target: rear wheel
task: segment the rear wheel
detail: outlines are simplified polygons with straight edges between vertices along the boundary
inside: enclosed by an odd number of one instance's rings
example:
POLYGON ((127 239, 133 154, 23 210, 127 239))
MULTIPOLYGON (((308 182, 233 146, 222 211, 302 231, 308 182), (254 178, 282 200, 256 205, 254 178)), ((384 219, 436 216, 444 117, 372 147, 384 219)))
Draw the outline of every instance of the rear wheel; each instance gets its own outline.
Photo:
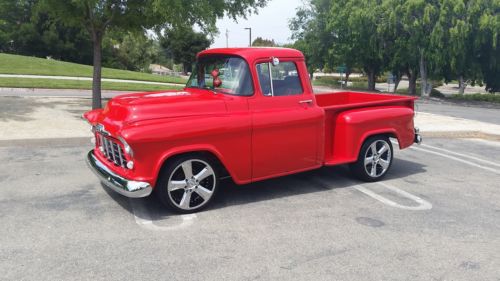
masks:
POLYGON ((194 213, 204 208, 211 202, 214 197, 218 187, 218 175, 212 160, 207 157, 195 155, 186 155, 178 158, 171 162, 163 169, 156 187, 157 193, 162 203, 174 210, 183 213, 194 213))
POLYGON ((367 139, 360 150, 358 158, 356 162, 350 165, 353 175, 362 180, 370 182, 377 181, 383 178, 391 167, 393 156, 393 147, 388 137, 384 136, 375 136, 367 139))

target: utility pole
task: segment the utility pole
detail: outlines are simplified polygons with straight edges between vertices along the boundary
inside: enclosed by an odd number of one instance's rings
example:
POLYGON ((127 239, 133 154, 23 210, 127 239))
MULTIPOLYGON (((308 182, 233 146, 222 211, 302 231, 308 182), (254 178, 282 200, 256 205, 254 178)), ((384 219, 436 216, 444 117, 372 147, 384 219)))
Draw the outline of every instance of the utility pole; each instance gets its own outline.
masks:
POLYGON ((226 40, 226 48, 230 47, 229 46, 228 42, 229 32, 227 28, 226 30, 226 34, 225 32, 226 40))
POLYGON ((244 28, 245 30, 249 30, 249 47, 252 47, 252 28, 248 27, 249 28, 244 28))

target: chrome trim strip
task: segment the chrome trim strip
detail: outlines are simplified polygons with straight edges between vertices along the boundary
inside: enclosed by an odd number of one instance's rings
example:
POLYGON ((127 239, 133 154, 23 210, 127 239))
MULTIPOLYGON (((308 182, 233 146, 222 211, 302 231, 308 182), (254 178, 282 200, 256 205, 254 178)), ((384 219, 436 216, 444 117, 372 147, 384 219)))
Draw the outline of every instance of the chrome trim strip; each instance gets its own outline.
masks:
POLYGON ((104 141, 106 154, 105 154, 108 159, 112 158, 111 157, 108 145, 108 141, 106 137, 103 137, 104 141))
POLYGON ((149 196, 152 192, 153 188, 150 184, 146 182, 134 181, 124 178, 118 175, 112 171, 96 158, 94 154, 94 150, 91 150, 87 155, 86 162, 92 172, 100 179, 103 184, 118 193, 130 198, 138 198, 145 197, 149 196))
POLYGON ((310 104, 314 101, 311 99, 307 100, 303 100, 299 101, 299 104, 310 104))
POLYGON ((272 73, 271 66, 272 66, 271 62, 268 63, 269 73, 270 84, 271 90, 271 94, 272 98, 274 95, 274 91, 273 86, 274 88, 272 77, 272 73))
POLYGON ((113 156, 114 162, 117 166, 121 166, 121 164, 119 162, 118 156, 117 158, 116 155, 117 154, 119 153, 119 149, 117 144, 114 142, 112 142, 113 153, 114 157, 113 156), (115 149, 116 146, 116 151, 115 149))
POLYGON ((118 149, 119 159, 120 163, 119 161, 119 166, 126 168, 125 167, 124 163, 122 153, 120 148, 117 143, 118 149))

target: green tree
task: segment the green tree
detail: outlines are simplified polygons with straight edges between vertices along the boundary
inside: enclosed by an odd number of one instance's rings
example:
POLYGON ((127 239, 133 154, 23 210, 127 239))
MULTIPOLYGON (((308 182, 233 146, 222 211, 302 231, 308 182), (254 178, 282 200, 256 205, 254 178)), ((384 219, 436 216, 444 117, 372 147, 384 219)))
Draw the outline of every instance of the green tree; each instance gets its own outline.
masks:
POLYGON ((408 91, 409 95, 416 95, 419 61, 417 51, 410 38, 412 34, 407 32, 404 27, 403 21, 401 17, 402 5, 406 5, 404 1, 396 0, 384 0, 382 3, 382 14, 379 16, 383 19, 379 24, 378 29, 383 38, 383 44, 384 48, 383 53, 384 68, 390 72, 395 76, 395 84, 394 91, 396 91, 403 74, 407 76, 409 84, 408 91))
POLYGON ((463 94, 466 85, 466 81, 474 82, 479 79, 480 67, 477 58, 478 54, 478 50, 475 46, 477 43, 478 26, 477 22, 482 9, 479 1, 449 0, 442 0, 439 9, 439 16, 437 22, 431 35, 431 46, 435 51, 433 57, 434 68, 447 82, 458 77, 459 85, 459 94, 463 94))
POLYGON ((109 29, 117 29, 129 31, 160 26, 169 27, 179 25, 199 25, 204 31, 215 32, 216 19, 222 17, 226 14, 234 18, 238 16, 247 14, 266 4, 267 0, 210 0, 188 1, 167 0, 163 1, 157 0, 70 0, 66 1, 52 0, 39 0, 40 6, 54 18, 62 20, 65 24, 86 29, 93 43, 93 63, 94 67, 93 80, 93 97, 92 108, 101 108, 101 81, 102 47, 103 38, 109 29))
POLYGON ((333 44, 330 50, 331 54, 343 60, 342 62, 349 66, 356 65, 362 67, 368 78, 368 90, 375 90, 375 85, 376 77, 381 73, 383 64, 383 37, 377 27, 378 27, 382 11, 378 1, 374 0, 343 0, 339 1, 334 1, 328 15, 328 24, 327 29, 329 34, 334 34, 333 44))
POLYGON ((37 1, 19 0, 0 0, 0 51, 2 52, 41 57, 49 57, 62 60, 88 64, 92 62, 91 46, 91 42, 86 34, 81 29, 66 27, 58 19, 49 20, 48 15, 38 9, 36 5, 37 1))
POLYGON ((261 37, 257 37, 252 43, 252 46, 257 47, 276 47, 277 45, 273 39, 265 39, 261 37))
POLYGON ((459 82, 459 94, 463 94, 467 83, 473 84, 486 82, 486 88, 491 91, 499 84, 499 66, 500 60, 498 43, 499 43, 498 33, 500 28, 500 2, 489 0, 439 0, 439 16, 431 35, 431 43, 433 68, 439 75, 447 81, 457 78, 459 82))
POLYGON ((90 37, 93 44, 93 83, 92 90, 93 94, 92 107, 94 109, 102 107, 101 98, 101 80, 102 58, 102 45, 103 39, 109 28, 138 29, 149 26, 150 22, 147 16, 149 12, 146 0, 133 0, 129 1, 121 0, 83 0, 79 1, 75 0, 68 1, 48 0, 40 0, 39 7, 50 14, 55 19, 59 19, 67 25, 86 29, 90 37))
POLYGON ((103 65, 107 67, 125 69, 135 71, 148 71, 150 65, 157 57, 158 50, 155 47, 155 43, 153 39, 148 38, 146 34, 142 31, 134 32, 113 31, 108 34, 109 36, 103 41, 103 49, 108 51, 102 53, 104 54, 103 61, 103 65))
POLYGON ((332 1, 326 0, 311 0, 297 10, 295 18, 290 19, 289 26, 292 31, 292 39, 296 40, 293 45, 293 47, 302 51, 306 58, 307 65, 311 78, 313 78, 313 74, 316 69, 323 69, 328 64, 333 65, 333 57, 330 53, 331 48, 334 37, 333 34, 328 33, 327 26, 327 16, 332 4, 332 1))
POLYGON ((160 44, 173 59, 175 63, 183 65, 183 72, 185 73, 190 72, 197 53, 209 47, 212 43, 203 32, 196 32, 190 27, 183 27, 179 26, 168 30, 164 31, 162 36, 160 38, 160 44))
POLYGON ((478 36, 476 45, 479 50, 479 61, 481 66, 482 74, 487 90, 491 92, 500 92, 500 30, 500 1, 496 0, 483 0, 485 1, 476 0, 481 2, 481 14, 478 18, 478 36))
POLYGON ((429 96, 432 89, 432 85, 429 81, 429 74, 431 71, 429 61, 431 58, 434 50, 431 47, 431 35, 437 22, 439 6, 438 0, 407 0, 398 5, 396 10, 399 15, 399 23, 401 26, 402 33, 407 40, 410 55, 418 57, 419 72, 421 80, 421 96, 429 96))

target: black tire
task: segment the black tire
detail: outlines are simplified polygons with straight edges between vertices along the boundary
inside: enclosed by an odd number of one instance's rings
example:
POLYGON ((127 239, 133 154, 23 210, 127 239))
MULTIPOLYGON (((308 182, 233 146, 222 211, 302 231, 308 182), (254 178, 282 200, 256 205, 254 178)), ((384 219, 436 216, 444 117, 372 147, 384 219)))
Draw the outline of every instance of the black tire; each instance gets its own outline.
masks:
POLYGON ((157 195, 163 204, 172 210, 179 213, 195 213, 207 207, 216 195, 219 185, 219 173, 217 168, 216 161, 203 155, 193 154, 187 154, 176 158, 168 162, 166 166, 161 170, 155 189, 157 195), (201 175, 203 176, 208 174, 210 175, 197 181, 196 176, 201 175), (205 174, 200 173, 206 169, 205 174), (191 169, 191 174, 188 173, 191 169))
POLYGON ((393 161, 393 147, 388 137, 383 135, 379 135, 377 136, 373 136, 367 139, 363 144, 360 150, 357 161, 349 166, 352 173, 358 179, 368 182, 374 182, 382 179, 388 173, 393 161), (375 147, 376 154, 373 153, 373 144, 375 147), (383 146, 386 150, 382 150, 383 146))

